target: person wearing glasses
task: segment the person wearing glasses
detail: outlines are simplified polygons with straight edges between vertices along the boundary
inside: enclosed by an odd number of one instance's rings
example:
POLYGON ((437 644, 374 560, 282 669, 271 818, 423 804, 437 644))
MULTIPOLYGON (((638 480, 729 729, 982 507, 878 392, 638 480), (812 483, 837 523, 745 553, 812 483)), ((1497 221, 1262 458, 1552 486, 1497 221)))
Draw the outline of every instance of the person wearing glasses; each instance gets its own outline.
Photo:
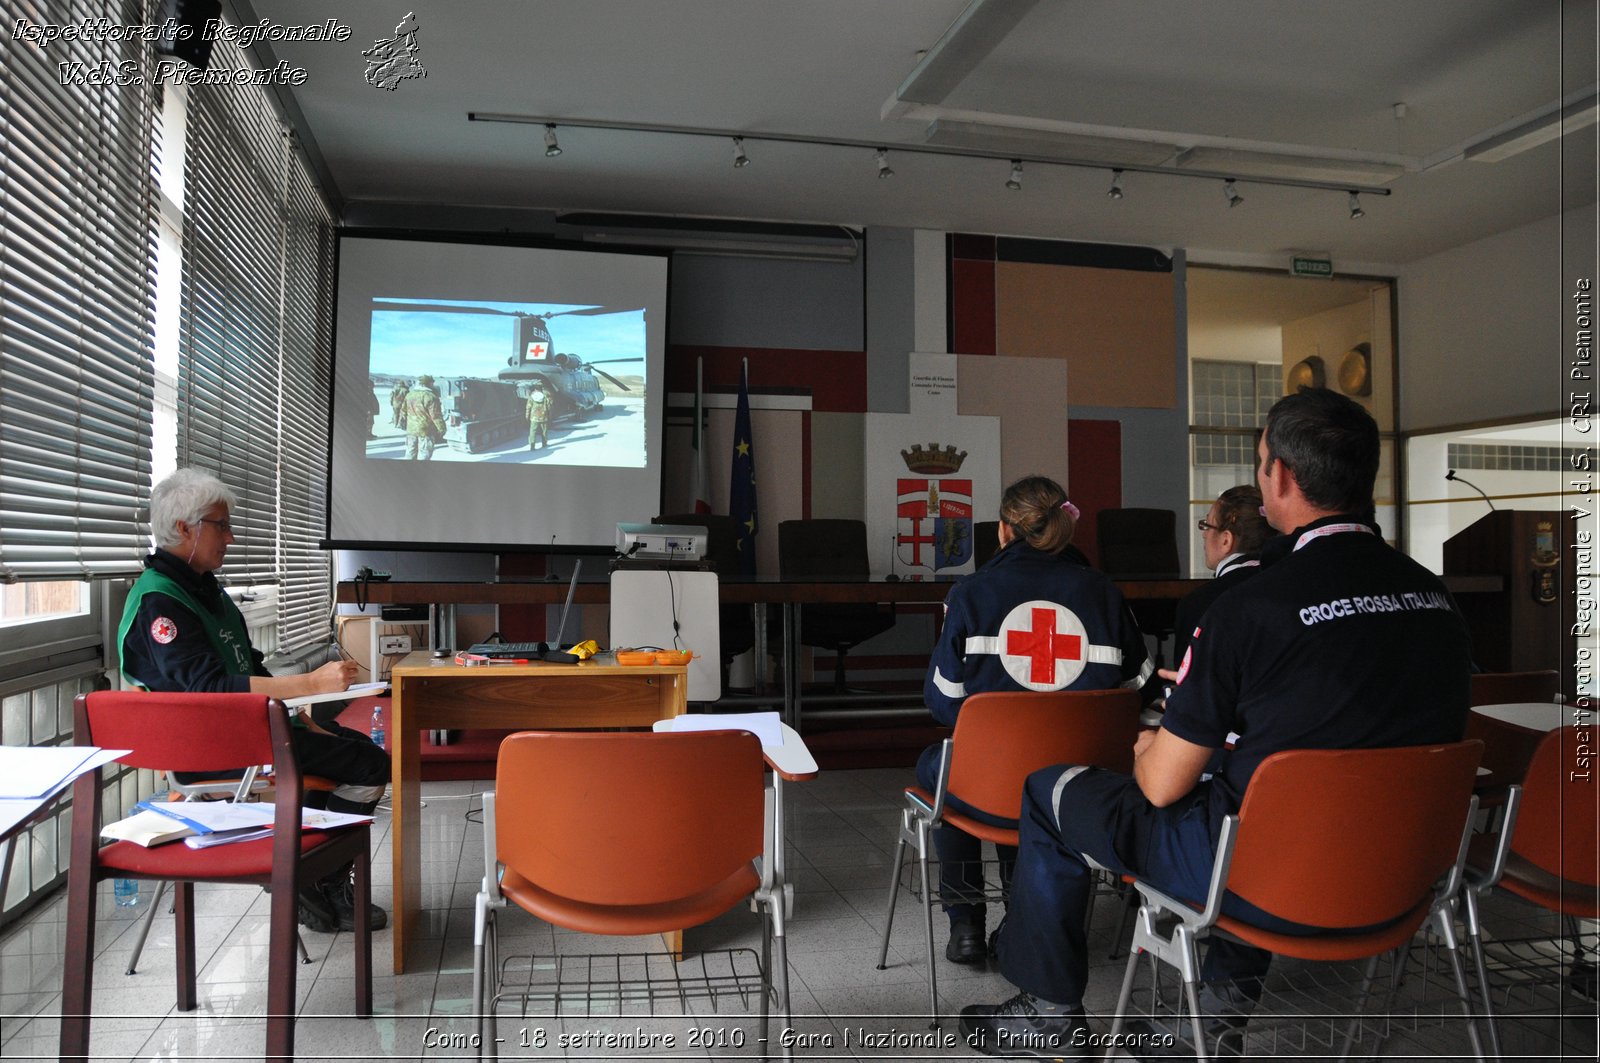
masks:
MULTIPOLYGON (((263 655, 251 645, 242 614, 215 577, 235 536, 230 514, 238 501, 233 491, 217 477, 199 470, 182 467, 152 489, 151 520, 156 549, 144 560, 145 569, 129 592, 117 635, 123 678, 137 689, 166 692, 257 693, 280 699, 345 690, 356 676, 355 662, 335 660, 304 674, 273 676, 265 667, 263 655)), ((391 773, 388 754, 364 734, 332 722, 322 726, 298 714, 291 721, 296 756, 304 773, 333 780, 339 786, 325 797, 327 809, 369 815, 383 794, 391 773)), ((348 870, 302 888, 299 904, 301 924, 318 932, 354 929, 354 900, 348 870)), ((385 911, 372 905, 372 929, 380 929, 388 923, 385 911)), ((179 782, 225 774, 180 775, 179 782)))
POLYGON ((1181 662, 1204 613, 1222 594, 1259 571, 1259 551, 1273 532, 1261 510, 1263 497, 1255 485, 1239 485, 1225 490, 1212 505, 1206 517, 1196 523, 1201 532, 1205 563, 1215 573, 1213 581, 1186 595, 1176 607, 1174 660, 1181 662))

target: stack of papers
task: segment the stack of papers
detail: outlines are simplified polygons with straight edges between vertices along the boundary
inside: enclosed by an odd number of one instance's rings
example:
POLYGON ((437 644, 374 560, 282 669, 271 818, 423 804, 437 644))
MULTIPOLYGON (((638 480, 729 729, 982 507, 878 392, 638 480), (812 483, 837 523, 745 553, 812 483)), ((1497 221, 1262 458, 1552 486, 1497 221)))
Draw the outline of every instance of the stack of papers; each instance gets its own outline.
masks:
MULTIPOLYGON (((140 811, 133 816, 107 825, 102 830, 103 837, 132 842, 147 847, 181 839, 191 848, 206 848, 217 845, 254 840, 272 835, 275 806, 269 803, 218 802, 140 802, 140 811)), ((302 809, 302 829, 325 830, 372 821, 372 817, 313 809, 302 809)))
POLYGON ((13 747, 0 746, 0 837, 7 837, 21 825, 40 814, 46 803, 70 785, 74 779, 128 753, 126 749, 102 749, 87 746, 13 747))

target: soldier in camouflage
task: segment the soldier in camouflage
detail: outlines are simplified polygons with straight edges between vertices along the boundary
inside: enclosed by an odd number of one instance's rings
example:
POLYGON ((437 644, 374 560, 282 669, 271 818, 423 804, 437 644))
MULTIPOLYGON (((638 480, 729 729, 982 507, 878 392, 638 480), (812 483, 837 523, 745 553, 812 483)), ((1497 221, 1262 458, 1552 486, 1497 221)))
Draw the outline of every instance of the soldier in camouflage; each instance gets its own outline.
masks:
POLYGON ((416 384, 407 394, 405 401, 407 443, 405 457, 409 460, 431 460, 437 444, 444 438, 445 424, 438 393, 431 375, 424 374, 418 377, 416 384))
POLYGON ((394 427, 399 428, 404 428, 406 423, 406 413, 405 408, 406 398, 410 388, 410 383, 402 380, 396 383, 390 394, 390 401, 394 427))
POLYGON ((528 445, 530 450, 548 447, 548 434, 551 406, 551 400, 540 383, 535 383, 527 401, 526 412, 529 423, 528 445))

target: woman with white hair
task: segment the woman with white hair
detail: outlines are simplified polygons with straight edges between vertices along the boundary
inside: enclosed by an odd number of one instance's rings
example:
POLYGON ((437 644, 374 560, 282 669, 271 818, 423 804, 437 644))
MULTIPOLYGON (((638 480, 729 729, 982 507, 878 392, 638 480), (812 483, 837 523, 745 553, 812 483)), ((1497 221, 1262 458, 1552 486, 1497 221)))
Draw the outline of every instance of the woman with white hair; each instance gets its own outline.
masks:
MULTIPOLYGON (((234 539, 230 515, 237 497, 219 478, 199 470, 183 467, 155 486, 151 498, 151 518, 156 547, 130 592, 117 634, 123 677, 140 689, 167 692, 259 693, 281 699, 344 690, 355 677, 355 663, 335 660, 305 674, 274 676, 266 669, 262 654, 251 646, 242 614, 214 577, 234 539)), ((363 734, 331 722, 324 727, 298 714, 292 719, 294 748, 302 770, 340 784, 326 797, 328 809, 370 815, 389 780, 389 756, 363 734)), ((353 898, 348 872, 342 871, 301 889, 300 921, 311 930, 353 929, 353 898)), ((386 912, 373 906, 373 930, 387 925, 386 912)))

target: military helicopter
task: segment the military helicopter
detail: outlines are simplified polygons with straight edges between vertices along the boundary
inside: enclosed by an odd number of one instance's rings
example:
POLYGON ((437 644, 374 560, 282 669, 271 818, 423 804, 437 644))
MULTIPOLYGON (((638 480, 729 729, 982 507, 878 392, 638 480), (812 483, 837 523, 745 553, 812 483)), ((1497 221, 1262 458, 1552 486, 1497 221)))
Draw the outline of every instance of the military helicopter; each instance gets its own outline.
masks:
POLYGON ((596 307, 540 313, 530 313, 479 306, 374 299, 373 310, 488 315, 514 318, 511 355, 494 380, 470 377, 441 377, 441 403, 447 426, 444 441, 454 449, 476 453, 512 438, 525 437, 528 427, 526 400, 536 382, 542 382, 551 399, 551 420, 582 419, 602 408, 606 396, 595 376, 600 375, 624 391, 634 390, 598 365, 644 361, 643 356, 589 362, 569 353, 556 353, 547 322, 552 318, 569 315, 588 316, 636 312, 640 307, 596 307))

